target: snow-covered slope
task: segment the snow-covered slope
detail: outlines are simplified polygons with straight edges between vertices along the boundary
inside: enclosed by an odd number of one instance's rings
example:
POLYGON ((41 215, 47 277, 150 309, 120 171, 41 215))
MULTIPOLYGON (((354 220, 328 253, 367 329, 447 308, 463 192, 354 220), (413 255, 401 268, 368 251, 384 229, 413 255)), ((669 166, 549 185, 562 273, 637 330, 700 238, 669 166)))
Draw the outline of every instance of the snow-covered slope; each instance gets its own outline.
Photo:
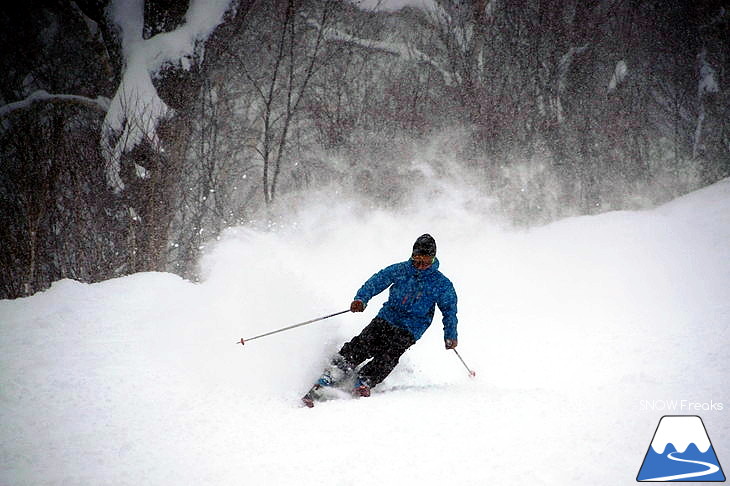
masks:
POLYGON ((231 229, 201 262, 206 280, 196 285, 169 274, 147 273, 91 285, 66 280, 33 297, 0 303, 0 483, 10 485, 69 484, 401 484, 633 484, 660 417, 665 414, 701 414, 721 463, 730 461, 728 329, 730 325, 730 179, 651 211, 614 213, 570 219, 529 231, 508 231, 469 210, 466 202, 441 200, 399 214, 310 207, 295 226, 268 233, 231 229), (298 408, 298 397, 306 390, 329 355, 373 317, 383 299, 374 300, 364 314, 349 314, 239 346, 235 340, 347 308, 356 288, 377 269, 407 257, 414 238, 428 231, 437 238, 442 271, 454 281, 460 298, 460 353, 478 375, 472 381, 453 353, 443 350, 439 318, 370 399, 331 401, 310 409, 298 408))

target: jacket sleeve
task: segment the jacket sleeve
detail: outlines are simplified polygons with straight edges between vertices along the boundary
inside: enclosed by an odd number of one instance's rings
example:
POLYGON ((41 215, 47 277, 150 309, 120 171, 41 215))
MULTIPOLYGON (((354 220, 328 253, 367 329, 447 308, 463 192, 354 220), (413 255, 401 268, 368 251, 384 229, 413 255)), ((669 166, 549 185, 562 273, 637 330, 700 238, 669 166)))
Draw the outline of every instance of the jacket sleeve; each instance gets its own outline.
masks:
POLYGON ((380 293, 394 283, 397 272, 397 264, 386 267, 369 278, 357 292, 354 300, 361 300, 366 306, 371 298, 380 293))
POLYGON ((452 283, 448 282, 438 299, 437 304, 443 316, 444 338, 453 340, 458 339, 457 326, 458 321, 457 316, 457 296, 452 283))

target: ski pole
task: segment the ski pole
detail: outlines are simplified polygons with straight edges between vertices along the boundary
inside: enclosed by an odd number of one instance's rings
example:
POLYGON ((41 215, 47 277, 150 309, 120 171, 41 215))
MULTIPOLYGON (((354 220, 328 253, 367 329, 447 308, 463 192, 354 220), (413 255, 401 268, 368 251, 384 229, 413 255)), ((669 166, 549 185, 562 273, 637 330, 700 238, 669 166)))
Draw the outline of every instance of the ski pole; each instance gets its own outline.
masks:
POLYGON ((471 370, 465 362, 461 356, 455 348, 451 348, 456 354, 459 359, 469 373, 470 377, 474 378, 476 374, 475 371, 471 370))
POLYGON ((260 338, 285 331, 298 327, 313 323, 319 321, 327 319, 351 311, 348 309, 343 311, 335 313, 325 316, 313 319, 303 322, 289 326, 252 337, 247 339, 241 338, 240 341, 236 341, 236 345, 237 344, 245 345, 245 342, 260 338))

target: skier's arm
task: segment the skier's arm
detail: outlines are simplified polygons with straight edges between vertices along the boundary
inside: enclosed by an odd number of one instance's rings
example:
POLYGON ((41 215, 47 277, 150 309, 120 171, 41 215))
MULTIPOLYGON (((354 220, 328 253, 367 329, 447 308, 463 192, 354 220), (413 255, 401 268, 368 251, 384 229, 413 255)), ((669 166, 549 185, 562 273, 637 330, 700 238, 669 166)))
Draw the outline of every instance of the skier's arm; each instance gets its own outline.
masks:
POLYGON ((442 292, 437 303, 438 306, 442 314, 443 319, 442 319, 444 331, 444 340, 456 341, 458 339, 457 328, 457 296, 452 284, 449 283, 448 287, 442 292))
POLYGON ((397 263, 381 270, 369 278, 357 292, 354 300, 363 302, 365 306, 371 298, 380 293, 394 283, 394 279, 396 270, 397 263))

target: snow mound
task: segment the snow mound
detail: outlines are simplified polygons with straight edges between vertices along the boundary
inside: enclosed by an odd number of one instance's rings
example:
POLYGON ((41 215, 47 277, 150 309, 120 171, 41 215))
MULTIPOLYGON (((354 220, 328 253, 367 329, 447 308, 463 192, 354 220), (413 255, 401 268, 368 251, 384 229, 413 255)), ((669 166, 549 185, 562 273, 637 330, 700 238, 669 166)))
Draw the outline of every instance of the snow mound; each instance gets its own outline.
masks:
MULTIPOLYGON (((582 484, 595 479, 616 485, 634 478, 660 412, 641 409, 645 400, 684 399, 727 404, 730 367, 726 358, 730 302, 730 179, 650 211, 613 213, 570 219, 527 231, 506 230, 456 200, 435 201, 425 209, 367 213, 314 206, 303 211, 297 225, 270 232, 230 229, 201 262, 205 280, 196 285, 164 272, 140 274, 89 285, 65 279, 33 297, 0 302, 0 484, 286 484, 315 481, 319 484, 483 484, 487 482, 506 484, 582 484), (329 356, 373 317, 384 298, 374 299, 364 314, 348 314, 241 345, 235 341, 346 308, 360 284, 380 267, 407 258, 414 238, 427 231, 437 238, 442 271, 453 280, 459 295, 459 351, 478 377, 472 381, 454 354, 443 349, 439 312, 431 329, 402 359, 396 371, 367 399, 331 401, 309 410, 296 405, 329 356)), ((730 431, 720 411, 702 412, 719 451, 730 450, 730 431)))

